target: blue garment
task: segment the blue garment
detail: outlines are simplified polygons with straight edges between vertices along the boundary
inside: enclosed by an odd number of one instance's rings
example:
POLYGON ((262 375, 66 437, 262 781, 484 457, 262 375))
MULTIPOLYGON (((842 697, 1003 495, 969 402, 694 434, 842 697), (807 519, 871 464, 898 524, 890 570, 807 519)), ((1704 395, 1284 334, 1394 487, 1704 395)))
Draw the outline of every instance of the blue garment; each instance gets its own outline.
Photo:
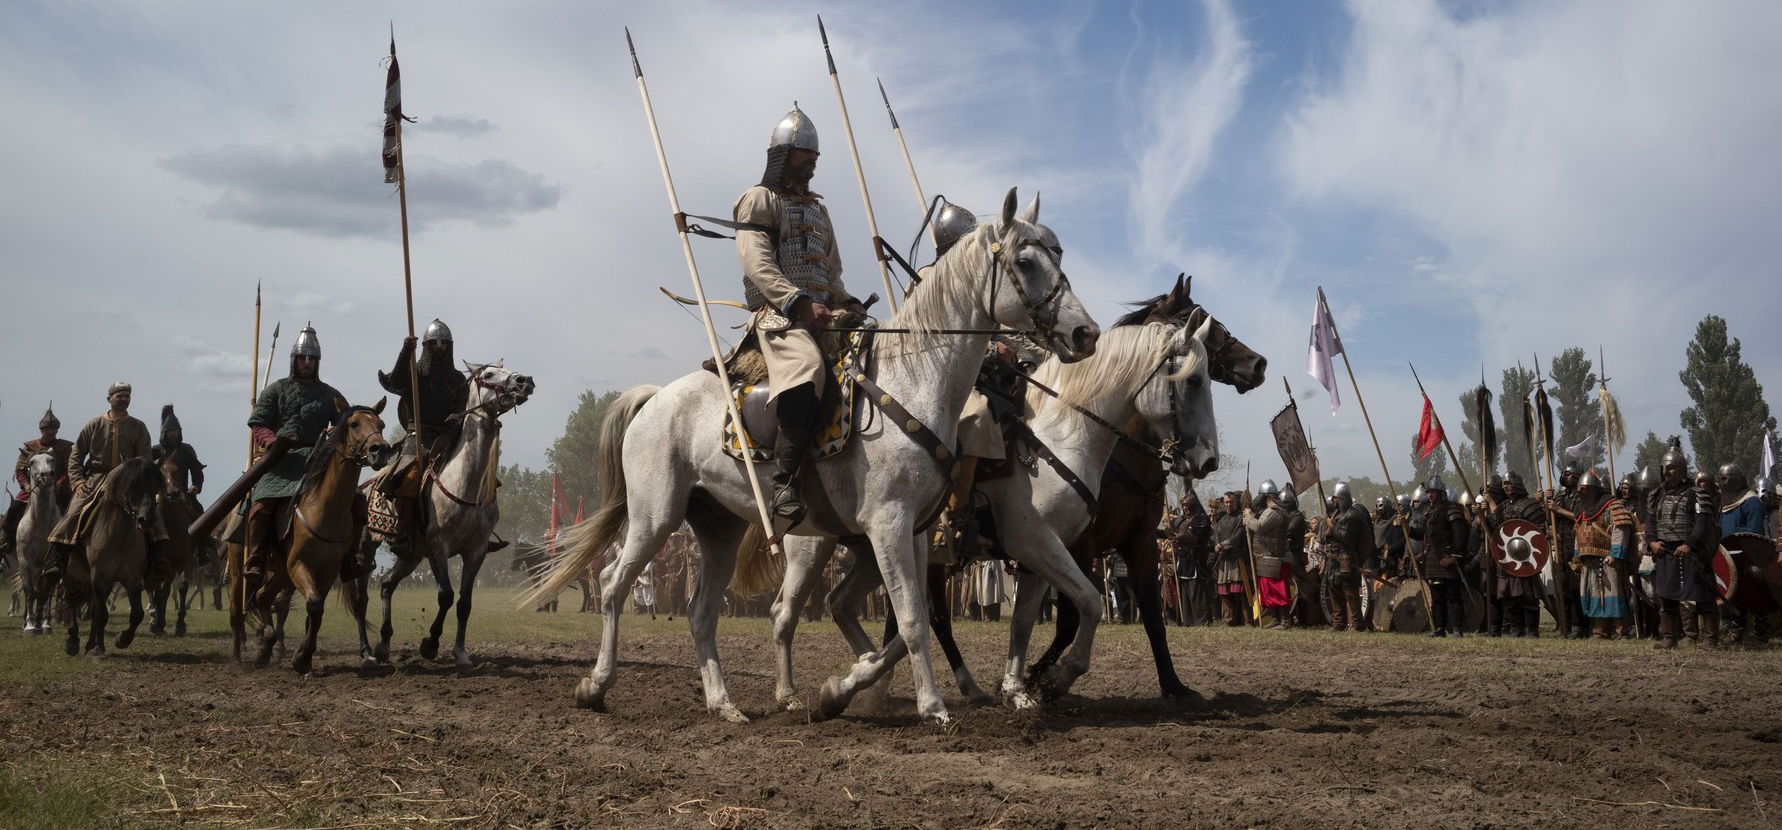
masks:
POLYGON ((1765 530, 1765 520, 1764 511, 1760 500, 1756 494, 1748 492, 1743 499, 1731 507, 1721 511, 1719 518, 1721 532, 1723 536, 1741 532, 1762 534, 1765 530))

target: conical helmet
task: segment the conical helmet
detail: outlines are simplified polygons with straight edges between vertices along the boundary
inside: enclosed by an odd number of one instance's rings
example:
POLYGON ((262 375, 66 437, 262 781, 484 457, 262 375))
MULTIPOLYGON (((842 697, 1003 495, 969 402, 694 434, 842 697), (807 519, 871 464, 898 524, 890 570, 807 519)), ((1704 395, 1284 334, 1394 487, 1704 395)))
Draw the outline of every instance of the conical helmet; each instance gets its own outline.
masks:
POLYGON ((1661 469, 1667 469, 1675 465, 1687 472, 1687 460, 1681 446, 1681 438, 1673 436, 1670 445, 1662 459, 1661 469))
POLYGON ((177 430, 181 429, 181 425, 175 414, 173 404, 166 404, 162 407, 161 414, 161 432, 164 434, 171 430, 177 430))
POLYGON ((812 122, 795 103, 773 130, 768 150, 783 147, 803 149, 819 153, 818 133, 812 122))
POLYGON ((941 197, 941 206, 934 217, 934 230, 936 257, 943 255, 962 238, 976 228, 978 223, 974 215, 967 209, 952 203, 941 197))
POLYGON ((1258 495, 1265 497, 1277 496, 1280 490, 1273 480, 1265 480, 1259 488, 1258 495))
POLYGON ((61 423, 53 411, 53 402, 47 409, 38 423, 38 429, 60 429, 61 423))
POLYGON ((307 321, 305 326, 298 334, 293 344, 290 356, 294 358, 301 356, 321 358, 321 351, 316 331, 307 321))
POLYGON ((422 339, 423 344, 438 341, 449 343, 453 342, 452 332, 442 320, 436 318, 427 326, 422 339))

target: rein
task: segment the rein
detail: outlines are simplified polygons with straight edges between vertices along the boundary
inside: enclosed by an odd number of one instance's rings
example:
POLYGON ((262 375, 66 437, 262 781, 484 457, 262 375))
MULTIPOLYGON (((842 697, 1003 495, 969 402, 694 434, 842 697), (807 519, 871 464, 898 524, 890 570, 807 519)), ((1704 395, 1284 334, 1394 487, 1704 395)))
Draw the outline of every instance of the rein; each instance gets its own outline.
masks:
MULTIPOLYGON (((483 415, 498 433, 502 425, 498 417, 506 411, 500 412, 493 411, 506 400, 514 401, 510 409, 519 407, 521 403, 513 393, 496 389, 490 386, 477 377, 472 380, 478 388, 494 390, 496 397, 462 410, 457 415, 467 418, 473 415, 483 415)), ((491 503, 494 499, 475 501, 468 500, 452 492, 439 475, 439 464, 443 462, 445 455, 433 459, 425 474, 426 481, 453 502, 466 507, 481 507, 491 503)))
MULTIPOLYGON (((1173 435, 1160 446, 1155 446, 1137 438, 1081 405, 1063 400, 1059 392, 1017 368, 1015 372, 1036 388, 1049 395, 1114 434, 1117 439, 1161 461, 1168 462, 1174 460, 1179 451, 1179 438, 1173 435)), ((1146 383, 1160 370, 1166 369, 1173 375, 1176 356, 1171 355, 1147 376, 1146 383)), ((1177 406, 1175 394, 1168 394, 1172 431, 1175 427, 1177 406)))

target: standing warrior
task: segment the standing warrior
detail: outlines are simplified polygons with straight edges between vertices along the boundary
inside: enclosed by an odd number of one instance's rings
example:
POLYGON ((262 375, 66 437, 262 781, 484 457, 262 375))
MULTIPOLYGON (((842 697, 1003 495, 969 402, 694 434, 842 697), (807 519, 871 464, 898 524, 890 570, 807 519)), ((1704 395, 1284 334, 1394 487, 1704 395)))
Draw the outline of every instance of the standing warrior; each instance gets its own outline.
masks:
POLYGON ((1461 637, 1465 614, 1462 577, 1460 562, 1468 536, 1467 523, 1458 505, 1447 499, 1446 486, 1439 476, 1435 476, 1424 486, 1428 506, 1409 527, 1410 538, 1422 541, 1421 554, 1422 573, 1431 588, 1431 613, 1434 629, 1430 637, 1461 637))
POLYGON ((776 517, 796 526, 806 512, 795 478, 810 451, 826 374, 824 358, 813 329, 829 326, 835 307, 864 316, 865 308, 845 288, 832 225, 820 195, 808 190, 819 154, 817 131, 796 104, 773 130, 761 183, 745 191, 734 204, 733 215, 739 226, 735 242, 744 273, 745 300, 754 314, 750 324, 766 364, 779 429, 774 454, 776 468, 771 510, 776 517))
POLYGON ((50 451, 56 470, 65 472, 56 481, 53 495, 61 511, 65 513, 73 493, 65 473, 74 443, 58 437, 60 422, 53 412, 53 408, 47 408, 38 425, 40 436, 23 444, 15 468, 14 478, 19 487, 18 494, 10 503, 4 521, 4 536, 0 540, 0 560, 4 560, 15 547, 17 530, 26 512, 28 500, 31 496, 28 468, 30 457, 42 452, 50 451))
MULTIPOLYGON (((1540 629, 1540 607, 1541 587, 1538 576, 1516 577, 1498 569, 1493 594, 1499 604, 1504 607, 1503 614, 1507 627, 1515 637, 1538 637, 1540 629)), ((1503 501, 1498 503, 1493 528, 1500 527, 1508 520, 1521 520, 1545 528, 1545 512, 1540 503, 1528 495, 1523 479, 1518 472, 1511 470, 1503 479, 1503 501)))
MULTIPOLYGON (((1330 598, 1331 626, 1332 631, 1359 631, 1361 627, 1360 594, 1361 571, 1375 555, 1375 539, 1382 535, 1377 526, 1371 527, 1367 513, 1354 503, 1351 489, 1347 481, 1336 485, 1331 497, 1335 510, 1331 512, 1324 534, 1325 554, 1323 584, 1330 598)), ((1389 503, 1382 499, 1379 503, 1380 521, 1390 522, 1393 514, 1389 503)))
POLYGON ((262 391, 247 423, 257 447, 264 449, 281 436, 294 442, 289 452, 268 470, 253 488, 246 524, 248 535, 244 573, 250 596, 264 583, 266 567, 277 547, 275 528, 281 527, 294 497, 301 491, 303 476, 314 446, 348 404, 339 392, 319 379, 320 346, 316 331, 307 323, 292 345, 288 377, 273 382, 262 391))
POLYGON ((1202 625, 1211 622, 1213 597, 1209 562, 1213 539, 1212 522, 1195 492, 1189 487, 1182 496, 1180 514, 1169 530, 1174 539, 1175 569, 1178 580, 1181 612, 1180 622, 1184 625, 1202 625))
POLYGON ((1405 569, 1404 559, 1407 545, 1402 521, 1409 518, 1409 495, 1401 494, 1390 502, 1384 497, 1378 498, 1373 519, 1374 541, 1378 554, 1374 561, 1363 565, 1364 573, 1371 567, 1373 572, 1387 579, 1396 579, 1405 569))
POLYGON ((1316 583, 1314 577, 1306 572, 1308 565, 1307 548, 1309 523, 1307 518, 1298 506, 1298 495, 1293 491, 1291 481, 1288 488, 1279 495, 1279 505, 1286 515, 1287 561, 1290 582, 1295 592, 1289 608, 1284 614, 1287 621, 1310 625, 1314 602, 1309 598, 1316 595, 1316 583))
POLYGON ((1243 561, 1248 554, 1248 541, 1239 507, 1239 494, 1234 490, 1223 495, 1220 511, 1213 524, 1215 558, 1214 577, 1216 594, 1221 604, 1226 625, 1232 627, 1246 625, 1247 602, 1243 561))
MULTIPOLYGON (((107 399, 111 410, 88 421, 77 437, 67 463, 67 477, 73 488, 73 496, 68 510, 51 534, 51 557, 46 569, 46 577, 52 581, 62 573, 68 557, 81 543, 79 538, 86 509, 107 474, 130 458, 149 459, 151 439, 145 423, 127 414, 133 390, 128 382, 116 381, 108 388, 107 399)), ((148 554, 151 563, 155 557, 157 546, 168 539, 157 510, 145 529, 149 539, 148 554)))
MULTIPOLYGON (((415 401, 419 401, 418 435, 406 434, 379 485, 398 515, 398 527, 408 529, 419 518, 418 503, 421 471, 414 467, 422 448, 432 451, 437 440, 447 433, 448 419, 463 412, 468 400, 468 382, 454 364, 452 333, 446 324, 435 318, 423 333, 420 358, 416 358, 416 338, 406 337, 395 364, 389 373, 378 372, 379 383, 388 392, 398 397, 398 416, 405 430, 416 430, 415 401), (418 394, 409 388, 411 363, 419 386, 418 394)), ((413 538, 412 532, 399 532, 389 543, 393 553, 406 558, 413 538)))
POLYGON ((1262 504, 1262 512, 1258 517, 1250 507, 1243 510, 1243 525, 1253 536, 1260 605, 1272 619, 1264 628, 1289 628, 1293 625, 1286 612, 1291 603, 1289 581, 1291 577, 1288 565, 1287 514, 1279 505, 1278 488, 1272 480, 1264 480, 1257 494, 1262 504))
POLYGON ((1628 610, 1627 579, 1629 559, 1635 547, 1635 520, 1621 500, 1608 493, 1594 470, 1588 470, 1578 480, 1579 496, 1575 520, 1581 606, 1592 623, 1592 635, 1598 639, 1609 639, 1628 610))
POLYGON ((1647 520, 1644 536, 1645 546, 1655 563, 1654 586, 1660 601, 1658 649, 1675 648, 1682 629, 1683 604, 1691 603, 1710 610, 1702 614, 1709 645, 1716 645, 1718 640, 1718 613, 1713 611, 1715 599, 1711 576, 1706 573, 1707 546, 1717 505, 1699 502, 1697 491, 1688 479, 1685 458, 1679 442, 1674 439, 1662 460, 1662 480, 1647 497, 1647 520))
POLYGON ((1572 639, 1588 638, 1590 631, 1581 604, 1576 555, 1575 517, 1579 504, 1578 482, 1580 473, 1576 462, 1570 462, 1560 474, 1558 491, 1546 500, 1554 515, 1554 524, 1557 532, 1554 573, 1556 581, 1561 581, 1556 587, 1564 598, 1572 639))
POLYGON ((183 431, 171 404, 163 405, 161 416, 161 441, 152 448, 152 460, 159 466, 171 466, 173 478, 173 485, 184 493, 192 516, 202 515, 203 510, 195 498, 203 489, 205 465, 200 462, 192 445, 183 442, 183 431))

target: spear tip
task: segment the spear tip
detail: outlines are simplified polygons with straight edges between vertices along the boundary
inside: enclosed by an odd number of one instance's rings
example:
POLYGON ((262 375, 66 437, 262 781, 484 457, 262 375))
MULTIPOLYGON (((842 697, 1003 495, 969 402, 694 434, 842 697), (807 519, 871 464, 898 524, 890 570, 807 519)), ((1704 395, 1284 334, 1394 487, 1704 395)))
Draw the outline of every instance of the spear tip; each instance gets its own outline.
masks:
POLYGON ((828 66, 829 72, 832 76, 837 74, 836 68, 824 25, 819 14, 818 20, 820 36, 822 41, 828 66))
POLYGON ((628 48, 634 69, 634 77, 641 78, 642 74, 641 68, 632 37, 627 25, 624 29, 628 48))

